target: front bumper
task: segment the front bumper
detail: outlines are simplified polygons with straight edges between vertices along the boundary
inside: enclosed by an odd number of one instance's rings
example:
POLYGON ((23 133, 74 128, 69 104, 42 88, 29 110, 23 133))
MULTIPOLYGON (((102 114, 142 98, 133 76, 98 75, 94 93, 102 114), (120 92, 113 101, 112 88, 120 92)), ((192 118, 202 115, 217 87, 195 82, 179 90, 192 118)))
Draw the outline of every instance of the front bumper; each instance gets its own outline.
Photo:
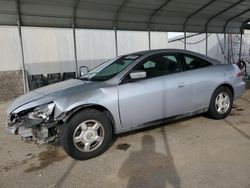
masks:
POLYGON ((22 139, 31 138, 34 136, 33 133, 33 132, 32 128, 25 126, 25 121, 24 121, 17 123, 18 122, 14 123, 11 123, 10 118, 8 118, 7 122, 6 120, 6 125, 5 129, 6 133, 13 135, 18 135, 22 137, 22 139))
POLYGON ((8 115, 7 117, 8 117, 5 122, 5 129, 6 133, 14 135, 15 134, 17 134, 17 129, 18 129, 16 125, 12 124, 11 119, 12 119, 12 115, 8 115))
POLYGON ((7 125, 5 128, 6 133, 14 135, 15 134, 17 134, 17 128, 18 127, 14 126, 11 127, 7 125))

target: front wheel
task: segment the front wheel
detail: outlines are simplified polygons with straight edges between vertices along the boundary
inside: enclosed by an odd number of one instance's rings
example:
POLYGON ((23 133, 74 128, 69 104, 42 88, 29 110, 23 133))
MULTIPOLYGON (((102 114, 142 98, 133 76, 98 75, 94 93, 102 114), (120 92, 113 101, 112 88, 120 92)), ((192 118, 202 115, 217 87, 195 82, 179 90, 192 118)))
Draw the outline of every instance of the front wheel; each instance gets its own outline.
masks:
POLYGON ((70 119, 67 123, 63 125, 61 133, 61 142, 64 149, 68 155, 77 160, 86 160, 97 156, 107 150, 111 143, 112 139, 112 126, 110 120, 106 116, 106 115, 99 111, 92 109, 88 109, 79 112, 70 119))
POLYGON ((230 89, 224 86, 221 86, 215 90, 211 99, 209 109, 207 113, 209 117, 213 118, 214 119, 222 119, 228 116, 231 111, 233 103, 233 97, 232 93, 230 89))

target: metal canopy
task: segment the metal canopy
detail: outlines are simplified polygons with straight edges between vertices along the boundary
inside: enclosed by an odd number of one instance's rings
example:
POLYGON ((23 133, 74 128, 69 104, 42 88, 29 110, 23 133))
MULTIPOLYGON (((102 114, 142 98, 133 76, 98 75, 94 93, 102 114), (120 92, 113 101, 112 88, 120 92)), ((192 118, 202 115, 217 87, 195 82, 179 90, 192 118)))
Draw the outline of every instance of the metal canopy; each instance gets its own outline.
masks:
MULTIPOLYGON (((113 29, 124 30, 139 30, 143 31, 148 30, 152 31, 193 32, 229 33, 241 33, 241 26, 245 26, 245 22, 250 19, 250 0, 161 0, 19 0, 20 4, 20 18, 22 26, 63 27, 72 27, 72 25, 77 28, 113 29)), ((0 0, 0 25, 17 25, 17 0, 0 0)))

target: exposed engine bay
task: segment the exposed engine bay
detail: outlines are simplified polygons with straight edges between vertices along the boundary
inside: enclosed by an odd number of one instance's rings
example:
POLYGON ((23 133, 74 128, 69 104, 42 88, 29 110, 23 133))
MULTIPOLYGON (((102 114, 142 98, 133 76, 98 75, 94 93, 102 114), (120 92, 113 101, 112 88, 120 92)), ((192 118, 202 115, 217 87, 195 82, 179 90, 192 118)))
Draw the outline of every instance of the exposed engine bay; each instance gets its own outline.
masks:
POLYGON ((6 129, 8 133, 13 134, 20 135, 23 141, 34 141, 38 144, 42 144, 55 141, 55 139, 59 137, 60 133, 61 125, 60 125, 58 120, 54 120, 53 116, 53 112, 55 105, 54 103, 50 103, 22 111, 16 114, 13 113, 9 115, 6 129))

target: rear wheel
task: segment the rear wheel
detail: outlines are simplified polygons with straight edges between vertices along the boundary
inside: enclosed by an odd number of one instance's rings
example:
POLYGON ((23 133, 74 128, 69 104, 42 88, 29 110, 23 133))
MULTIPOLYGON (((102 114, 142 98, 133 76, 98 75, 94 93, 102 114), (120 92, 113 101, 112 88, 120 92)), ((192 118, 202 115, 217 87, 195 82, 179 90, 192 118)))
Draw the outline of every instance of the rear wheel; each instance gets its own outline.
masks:
POLYGON ((112 139, 112 126, 109 119, 101 112, 97 110, 92 109, 88 109, 79 112, 70 119, 62 128, 61 135, 61 139, 62 145, 67 154, 73 158, 79 160, 84 160, 92 158, 99 155, 108 149, 111 143, 112 139))
POLYGON ((222 119, 228 116, 231 111, 233 103, 233 97, 232 93, 230 89, 224 86, 221 86, 215 90, 211 99, 209 109, 207 113, 209 117, 213 118, 214 119, 222 119))

